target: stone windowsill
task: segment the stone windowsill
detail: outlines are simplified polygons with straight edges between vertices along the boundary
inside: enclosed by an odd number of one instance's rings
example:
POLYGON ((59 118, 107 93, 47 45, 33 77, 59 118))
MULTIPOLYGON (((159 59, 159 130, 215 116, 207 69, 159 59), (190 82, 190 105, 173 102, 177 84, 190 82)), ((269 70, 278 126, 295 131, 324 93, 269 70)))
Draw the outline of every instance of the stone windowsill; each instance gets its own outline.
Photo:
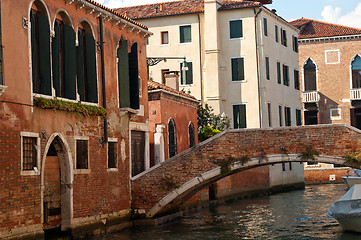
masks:
POLYGON ((130 108, 119 108, 119 115, 122 116, 126 113, 129 113, 130 115, 134 115, 138 114, 139 110, 134 109, 130 108))
POLYGON ((4 93, 7 88, 8 87, 4 85, 0 85, 0 96, 4 93))

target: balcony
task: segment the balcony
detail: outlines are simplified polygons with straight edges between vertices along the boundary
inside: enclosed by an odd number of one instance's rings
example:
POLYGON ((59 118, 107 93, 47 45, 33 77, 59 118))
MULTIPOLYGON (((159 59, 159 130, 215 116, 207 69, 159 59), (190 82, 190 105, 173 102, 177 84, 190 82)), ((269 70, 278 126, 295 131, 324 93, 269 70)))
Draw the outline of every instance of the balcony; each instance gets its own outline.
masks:
POLYGON ((361 100, 361 88, 354 88, 356 89, 351 89, 350 92, 350 100, 361 100))
POLYGON ((302 95, 303 103, 317 103, 319 100, 319 95, 318 91, 311 91, 307 92, 303 92, 303 97, 302 95))
POLYGON ((7 88, 8 87, 4 85, 0 85, 0 96, 4 93, 7 88))

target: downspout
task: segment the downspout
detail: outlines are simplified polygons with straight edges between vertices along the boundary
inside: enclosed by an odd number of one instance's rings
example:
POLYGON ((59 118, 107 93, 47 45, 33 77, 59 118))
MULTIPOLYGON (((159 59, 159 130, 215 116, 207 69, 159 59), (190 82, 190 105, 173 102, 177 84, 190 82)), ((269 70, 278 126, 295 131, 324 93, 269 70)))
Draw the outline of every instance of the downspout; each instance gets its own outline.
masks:
POLYGON ((203 79, 202 62, 202 47, 201 40, 202 40, 201 36, 200 16, 198 12, 197 16, 198 20, 198 25, 199 41, 199 50, 200 58, 199 56, 200 77, 200 81, 201 97, 201 104, 202 106, 204 102, 203 99, 203 79))
MULTIPOLYGON (((106 108, 106 99, 105 80, 104 59, 104 49, 103 30, 103 19, 101 15, 98 19, 99 20, 100 34, 100 43, 101 61, 101 69, 102 87, 102 96, 103 108, 107 109, 106 108)), ((108 136, 107 127, 107 118, 105 115, 103 125, 104 123, 103 129, 104 127, 104 138, 102 142, 102 145, 106 143, 107 143, 108 136)))
POLYGON ((255 16, 254 21, 255 25, 255 34, 256 52, 256 58, 257 74, 258 82, 257 80, 258 86, 259 95, 258 93, 259 107, 259 120, 260 128, 262 128, 262 107, 261 100, 262 102, 261 95, 261 91, 260 84, 260 80, 261 82, 260 75, 259 56, 258 41, 257 22, 257 19, 258 15, 262 12, 262 8, 259 8, 258 12, 256 12, 256 8, 253 8, 255 16))

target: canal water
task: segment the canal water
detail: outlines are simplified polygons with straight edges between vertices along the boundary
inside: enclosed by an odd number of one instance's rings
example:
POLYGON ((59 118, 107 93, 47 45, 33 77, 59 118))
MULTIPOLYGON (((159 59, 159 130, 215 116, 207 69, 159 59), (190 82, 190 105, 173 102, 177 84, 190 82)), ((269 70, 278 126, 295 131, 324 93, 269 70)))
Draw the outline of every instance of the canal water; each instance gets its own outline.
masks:
POLYGON ((329 185, 318 185, 306 186, 305 190, 299 190, 285 193, 281 193, 265 197, 231 201, 215 207, 205 208, 200 211, 189 216, 182 217, 175 221, 169 224, 156 227, 133 227, 114 234, 94 237, 93 240, 143 240, 154 239, 158 240, 179 239, 262 239, 345 239, 350 240, 361 239, 361 234, 343 232, 337 221, 332 218, 327 216, 326 213, 333 202, 337 200, 346 192, 344 184, 331 184, 329 185))

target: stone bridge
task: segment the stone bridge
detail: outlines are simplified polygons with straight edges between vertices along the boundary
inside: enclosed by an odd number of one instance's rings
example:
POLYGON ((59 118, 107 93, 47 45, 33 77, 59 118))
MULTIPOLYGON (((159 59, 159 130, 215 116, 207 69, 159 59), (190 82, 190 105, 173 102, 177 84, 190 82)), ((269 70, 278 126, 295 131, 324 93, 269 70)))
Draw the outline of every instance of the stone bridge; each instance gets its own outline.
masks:
POLYGON ((358 162, 343 158, 361 148, 361 131, 347 125, 322 125, 278 128, 270 129, 254 129, 228 130, 213 137, 136 176, 132 180, 132 209, 145 209, 147 219, 179 209, 182 204, 198 191, 228 175, 248 169, 271 164, 286 162, 321 162, 354 167, 359 167, 358 162), (301 157, 302 152, 305 157, 312 151, 317 153, 314 160, 301 157))

